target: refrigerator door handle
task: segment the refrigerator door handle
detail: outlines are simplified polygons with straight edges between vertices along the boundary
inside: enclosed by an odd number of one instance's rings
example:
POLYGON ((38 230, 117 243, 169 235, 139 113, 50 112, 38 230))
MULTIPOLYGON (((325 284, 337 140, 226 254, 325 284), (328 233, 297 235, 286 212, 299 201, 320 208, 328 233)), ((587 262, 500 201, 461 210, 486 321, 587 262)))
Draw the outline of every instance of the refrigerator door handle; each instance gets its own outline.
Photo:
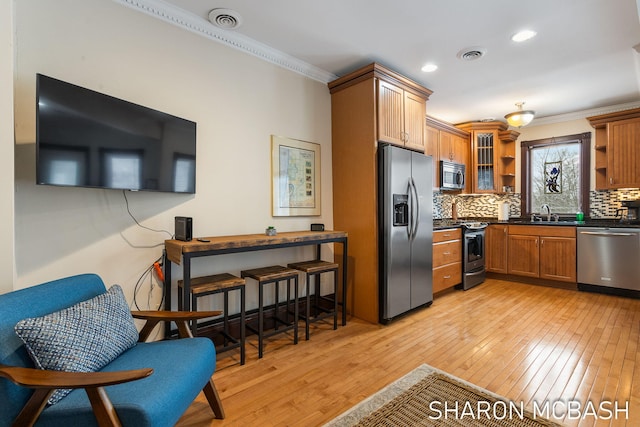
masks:
POLYGON ((420 209, 417 189, 413 177, 410 177, 409 184, 411 197, 410 220, 412 224, 411 231, 410 240, 414 240, 417 234, 419 222, 418 220, 420 216, 420 209))
POLYGON ((413 214, 414 209, 413 204, 414 204, 413 200, 413 196, 411 178, 410 178, 407 185, 408 203, 409 216, 408 220, 407 231, 407 236, 409 241, 413 240, 414 212, 413 214))

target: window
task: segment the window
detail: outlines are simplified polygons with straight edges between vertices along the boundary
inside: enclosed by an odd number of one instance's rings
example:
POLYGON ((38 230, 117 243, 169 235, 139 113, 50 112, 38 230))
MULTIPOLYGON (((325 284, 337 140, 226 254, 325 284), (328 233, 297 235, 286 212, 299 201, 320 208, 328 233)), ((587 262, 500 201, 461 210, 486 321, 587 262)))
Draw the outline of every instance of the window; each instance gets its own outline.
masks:
POLYGON ((589 204, 589 185, 590 145, 591 133, 586 133, 521 142, 522 152, 522 211, 524 215, 541 212, 541 207, 546 204, 550 207, 551 214, 572 215, 581 210, 588 216, 589 204))

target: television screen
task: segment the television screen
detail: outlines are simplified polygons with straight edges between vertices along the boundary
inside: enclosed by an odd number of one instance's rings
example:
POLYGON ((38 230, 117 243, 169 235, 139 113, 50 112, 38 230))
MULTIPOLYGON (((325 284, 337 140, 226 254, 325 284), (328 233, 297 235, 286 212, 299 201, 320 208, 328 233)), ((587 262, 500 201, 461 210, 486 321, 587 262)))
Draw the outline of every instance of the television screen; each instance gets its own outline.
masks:
POLYGON ((196 123, 52 78, 38 73, 36 96, 36 184, 186 193, 195 193, 196 139, 196 123))

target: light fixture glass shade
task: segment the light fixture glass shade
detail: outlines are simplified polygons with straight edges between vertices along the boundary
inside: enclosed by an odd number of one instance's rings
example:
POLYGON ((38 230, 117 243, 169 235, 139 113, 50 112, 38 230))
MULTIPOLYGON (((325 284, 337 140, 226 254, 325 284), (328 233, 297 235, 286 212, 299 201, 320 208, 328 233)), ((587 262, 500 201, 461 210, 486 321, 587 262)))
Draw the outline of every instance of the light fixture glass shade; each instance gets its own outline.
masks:
POLYGON ((524 102, 520 103, 516 103, 518 110, 514 112, 508 114, 504 116, 510 126, 515 127, 520 127, 525 126, 530 123, 533 119, 535 115, 535 111, 522 109, 524 102))

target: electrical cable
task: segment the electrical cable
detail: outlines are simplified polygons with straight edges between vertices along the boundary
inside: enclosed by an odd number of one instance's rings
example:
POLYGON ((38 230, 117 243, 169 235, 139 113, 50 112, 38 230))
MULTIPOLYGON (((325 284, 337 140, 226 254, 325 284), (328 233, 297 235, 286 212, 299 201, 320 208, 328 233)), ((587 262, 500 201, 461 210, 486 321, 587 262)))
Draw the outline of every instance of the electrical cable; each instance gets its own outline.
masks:
POLYGON ((162 233, 166 233, 172 238, 174 235, 170 232, 166 230, 156 229, 151 228, 143 225, 139 222, 131 212, 130 209, 128 199, 126 195, 126 190, 123 190, 122 193, 125 201, 126 207, 126 209, 129 215, 140 228, 146 229, 150 231, 162 233))

